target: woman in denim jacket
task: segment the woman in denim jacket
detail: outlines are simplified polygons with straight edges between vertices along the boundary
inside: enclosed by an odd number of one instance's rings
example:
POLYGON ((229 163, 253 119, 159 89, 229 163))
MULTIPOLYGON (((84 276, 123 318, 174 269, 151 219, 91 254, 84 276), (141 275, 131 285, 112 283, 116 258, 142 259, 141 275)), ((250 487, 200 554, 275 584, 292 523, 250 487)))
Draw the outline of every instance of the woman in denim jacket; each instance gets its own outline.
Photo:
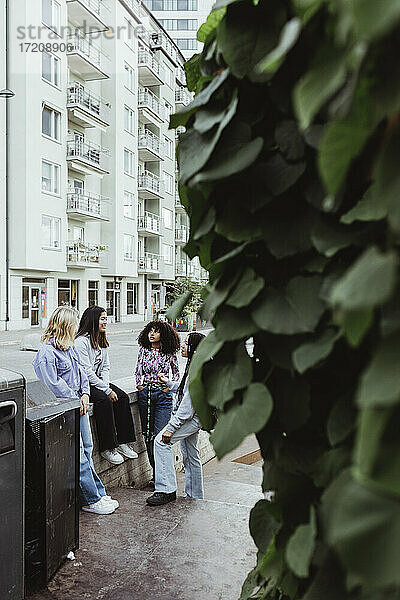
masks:
POLYGON ((67 307, 58 307, 50 317, 49 323, 41 339, 42 343, 34 360, 33 364, 37 377, 45 383, 57 398, 80 398, 81 402, 80 433, 80 487, 83 510, 97 514, 112 514, 118 506, 118 502, 107 495, 103 485, 94 468, 92 457, 93 444, 88 413, 90 388, 88 379, 73 347, 74 337, 78 324, 77 313, 74 309, 67 307))

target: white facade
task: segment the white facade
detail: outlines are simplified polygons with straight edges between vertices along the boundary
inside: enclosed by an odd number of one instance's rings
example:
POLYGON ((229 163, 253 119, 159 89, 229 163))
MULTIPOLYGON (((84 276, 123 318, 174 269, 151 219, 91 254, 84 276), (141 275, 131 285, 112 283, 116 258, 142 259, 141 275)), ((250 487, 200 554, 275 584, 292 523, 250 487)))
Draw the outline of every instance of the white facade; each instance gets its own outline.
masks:
MULTIPOLYGON (((0 323, 5 321, 6 309, 6 305, 5 301, 6 297, 6 134, 6 103, 10 101, 0 98, 0 323)), ((6 87, 6 57, 5 48, 6 44, 5 15, 5 0, 0 0, 0 91, 6 87)))
POLYGON ((171 37, 177 45, 186 59, 190 58, 195 53, 201 51, 202 44, 197 41, 197 31, 201 25, 205 22, 211 10, 215 0, 144 0, 145 4, 171 37))
MULTIPOLYGON (((175 208, 175 131, 168 131, 168 112, 176 111, 176 104, 189 102, 182 75, 183 57, 139 0, 19 0, 10 6, 10 85, 16 96, 10 103, 9 160, 9 247, 10 314, 8 329, 18 329, 45 326, 52 311, 58 305, 67 304, 83 311, 91 302, 105 307, 111 321, 139 321, 152 317, 165 301, 165 284, 180 274, 182 225, 187 226, 187 216, 175 208)), ((4 203, 0 187, 0 211, 4 203)))

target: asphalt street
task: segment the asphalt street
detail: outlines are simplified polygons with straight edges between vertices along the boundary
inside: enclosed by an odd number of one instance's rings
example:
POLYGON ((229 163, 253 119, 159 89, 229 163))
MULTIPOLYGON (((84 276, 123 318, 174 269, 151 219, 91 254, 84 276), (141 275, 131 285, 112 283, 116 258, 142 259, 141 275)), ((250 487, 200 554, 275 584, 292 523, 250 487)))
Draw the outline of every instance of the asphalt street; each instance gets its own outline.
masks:
MULTIPOLYGON (((110 375, 112 380, 132 375, 135 369, 138 353, 137 334, 129 333, 122 333, 120 334, 114 334, 109 337, 110 345, 109 351, 111 367, 110 375)), ((21 373, 26 377, 27 381, 35 380, 36 378, 32 364, 36 353, 31 351, 21 351, 18 344, 14 345, 0 346, 0 367, 21 373)), ((179 355, 180 370, 182 374, 185 366, 185 360, 179 355)), ((188 334, 180 333, 181 341, 188 334)))

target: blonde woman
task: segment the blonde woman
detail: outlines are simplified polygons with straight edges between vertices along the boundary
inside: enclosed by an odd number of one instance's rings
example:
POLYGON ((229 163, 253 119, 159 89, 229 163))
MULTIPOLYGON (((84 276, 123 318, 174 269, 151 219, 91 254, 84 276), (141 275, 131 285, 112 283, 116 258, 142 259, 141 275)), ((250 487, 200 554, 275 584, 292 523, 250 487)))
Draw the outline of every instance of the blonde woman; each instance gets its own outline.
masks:
POLYGON ((118 506, 118 502, 107 496, 103 485, 94 468, 92 457, 93 444, 88 414, 90 388, 87 376, 73 347, 75 334, 78 326, 78 315, 74 309, 67 307, 58 307, 50 317, 49 323, 41 339, 42 343, 33 364, 37 377, 43 381, 57 398, 80 398, 81 403, 80 432, 80 487, 82 506, 82 510, 97 514, 112 514, 118 506))

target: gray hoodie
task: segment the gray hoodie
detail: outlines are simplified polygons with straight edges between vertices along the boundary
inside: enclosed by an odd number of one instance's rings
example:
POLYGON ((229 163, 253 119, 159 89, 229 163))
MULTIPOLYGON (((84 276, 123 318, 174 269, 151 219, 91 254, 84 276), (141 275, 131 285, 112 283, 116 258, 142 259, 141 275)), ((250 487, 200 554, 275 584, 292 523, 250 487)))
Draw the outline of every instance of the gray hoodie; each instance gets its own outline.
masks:
POLYGON ((79 360, 85 371, 91 385, 103 391, 109 396, 111 389, 109 386, 110 380, 110 365, 108 351, 107 347, 96 350, 92 347, 89 334, 85 334, 84 336, 80 336, 75 339, 74 347, 78 355, 79 360), (101 360, 97 360, 96 368, 95 366, 96 358, 101 360))
POLYGON ((189 380, 187 377, 184 387, 182 398, 180 402, 177 393, 179 386, 179 382, 177 383, 170 381, 169 380, 167 385, 171 392, 176 394, 174 402, 172 415, 166 428, 169 431, 173 433, 181 427, 186 422, 197 416, 193 408, 188 388, 189 380))

